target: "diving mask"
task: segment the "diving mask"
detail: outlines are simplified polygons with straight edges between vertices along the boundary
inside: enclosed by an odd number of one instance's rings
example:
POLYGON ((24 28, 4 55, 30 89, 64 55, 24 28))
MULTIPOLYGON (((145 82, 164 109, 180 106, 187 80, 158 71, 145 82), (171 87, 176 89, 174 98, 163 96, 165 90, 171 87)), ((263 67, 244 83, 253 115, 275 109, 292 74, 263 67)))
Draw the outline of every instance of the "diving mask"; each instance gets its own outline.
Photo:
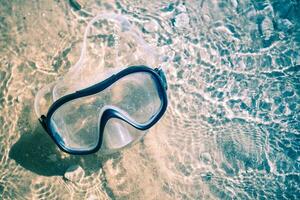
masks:
MULTIPOLYGON (((166 110, 167 106, 167 84, 165 76, 162 69, 148 67, 140 59, 128 63, 128 58, 124 61, 117 60, 123 64, 127 64, 128 67, 112 73, 100 81, 96 73, 84 73, 93 70, 89 65, 89 58, 97 60, 88 53, 87 49, 94 49, 88 47, 87 40, 91 27, 95 27, 95 22, 100 19, 111 20, 115 22, 121 27, 119 31, 128 34, 125 38, 132 37, 138 50, 143 49, 145 54, 149 52, 149 48, 145 46, 145 42, 135 33, 131 29, 130 24, 123 16, 112 14, 110 15, 98 15, 89 23, 85 32, 82 50, 79 61, 72 67, 64 78, 49 85, 40 90, 36 96, 35 103, 35 108, 40 121, 44 128, 61 150, 71 154, 88 154, 96 152, 101 148, 105 151, 116 151, 137 141, 143 137, 146 130, 153 126, 162 116, 166 110), (53 103, 49 107, 49 101, 53 103), (126 26, 125 30, 122 26, 126 26)), ((96 72, 103 70, 104 66, 98 65, 93 67, 96 72)))

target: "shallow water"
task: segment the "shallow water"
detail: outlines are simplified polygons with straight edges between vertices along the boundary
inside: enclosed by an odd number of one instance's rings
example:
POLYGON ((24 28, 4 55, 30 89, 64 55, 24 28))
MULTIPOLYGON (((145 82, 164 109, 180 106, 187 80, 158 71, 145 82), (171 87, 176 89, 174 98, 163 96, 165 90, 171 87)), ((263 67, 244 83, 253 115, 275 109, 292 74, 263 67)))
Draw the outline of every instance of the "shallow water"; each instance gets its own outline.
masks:
POLYGON ((300 4, 298 0, 284 1, 239 1, 235 0, 163 1, 79 1, 82 9, 94 14, 108 11, 123 14, 140 29, 145 40, 157 47, 162 59, 161 65, 166 69, 169 86, 169 107, 164 117, 147 135, 142 142, 117 154, 110 156, 70 156, 60 152, 38 123, 33 110, 34 96, 39 88, 65 73, 78 57, 75 47, 81 38, 85 27, 91 16, 82 11, 76 10, 76 6, 68 1, 10 1, 0 0, 0 193, 1 199, 261 199, 300 199, 300 157, 299 153, 300 115, 300 4), (79 165, 84 169, 71 182, 62 177, 69 166, 79 165))

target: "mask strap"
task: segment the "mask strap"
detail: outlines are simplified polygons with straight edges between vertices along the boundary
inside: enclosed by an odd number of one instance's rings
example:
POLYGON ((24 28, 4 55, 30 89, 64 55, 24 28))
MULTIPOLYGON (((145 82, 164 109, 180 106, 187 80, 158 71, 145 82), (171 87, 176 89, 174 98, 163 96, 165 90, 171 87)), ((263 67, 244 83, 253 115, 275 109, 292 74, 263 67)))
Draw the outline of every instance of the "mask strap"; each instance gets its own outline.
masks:
MULTIPOLYGON (((148 54, 154 57, 155 57, 155 52, 146 42, 137 32, 132 29, 132 26, 130 22, 123 16, 118 14, 112 13, 109 13, 105 14, 99 14, 94 17, 88 24, 85 30, 83 40, 81 52, 79 60, 78 60, 74 66, 70 68, 70 71, 74 72, 74 70, 81 69, 81 65, 86 55, 87 42, 87 38, 90 31, 90 29, 93 24, 94 23, 100 19, 112 19, 120 23, 122 28, 126 28, 130 33, 140 44, 148 54)), ((155 67, 157 66, 152 66, 155 67)))
POLYGON ((129 30, 131 29, 129 21, 127 19, 120 15, 112 13, 107 13, 109 14, 99 14, 94 17, 88 24, 85 30, 83 40, 81 52, 79 60, 78 60, 74 66, 70 68, 70 72, 71 70, 72 72, 78 68, 80 69, 80 67, 86 55, 87 37, 89 33, 91 27, 97 20, 102 19, 115 19, 113 20, 118 21, 123 25, 124 25, 128 26, 129 30))

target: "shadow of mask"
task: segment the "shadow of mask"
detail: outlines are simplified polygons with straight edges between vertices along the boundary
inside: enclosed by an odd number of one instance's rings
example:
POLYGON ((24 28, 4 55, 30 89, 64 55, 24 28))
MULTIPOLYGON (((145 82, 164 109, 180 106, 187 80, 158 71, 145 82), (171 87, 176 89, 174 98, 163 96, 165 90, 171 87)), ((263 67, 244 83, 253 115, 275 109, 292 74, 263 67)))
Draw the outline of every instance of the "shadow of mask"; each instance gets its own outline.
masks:
POLYGON ((41 125, 36 125, 34 130, 22 134, 19 140, 14 144, 10 150, 9 155, 10 158, 15 160, 19 164, 26 169, 31 171, 37 174, 47 176, 52 176, 63 175, 69 167, 76 165, 80 166, 85 170, 85 174, 88 175, 102 168, 102 165, 106 160, 119 157, 120 154, 117 153, 109 156, 104 156, 96 154, 98 153, 87 155, 82 156, 74 155, 70 155, 63 152, 59 149, 47 133, 43 129, 41 125))

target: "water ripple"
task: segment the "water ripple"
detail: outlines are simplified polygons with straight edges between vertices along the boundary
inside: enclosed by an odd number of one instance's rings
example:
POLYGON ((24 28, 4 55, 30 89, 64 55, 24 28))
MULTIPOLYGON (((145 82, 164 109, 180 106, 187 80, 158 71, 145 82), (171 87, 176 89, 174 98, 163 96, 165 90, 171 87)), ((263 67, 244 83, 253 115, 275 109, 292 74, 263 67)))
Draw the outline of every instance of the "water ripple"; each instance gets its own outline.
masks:
POLYGON ((299 199, 299 161, 300 93, 299 2, 294 0, 286 1, 207 1, 159 1, 155 2, 118 0, 114 1, 78 1, 81 9, 70 5, 70 1, 56 1, 50 2, 30 1, 19 3, 11 1, 1 2, 0 11, 0 127, 0 198, 5 199, 267 199, 299 199), (68 156, 60 152, 39 126, 33 112, 33 98, 38 89, 62 75, 76 62, 80 53, 81 36, 87 23, 95 13, 113 12, 125 15, 141 32, 144 39, 158 50, 160 65, 165 69, 169 85, 169 105, 166 115, 147 135, 142 142, 118 154, 107 157, 96 155, 81 157, 68 156), (66 180, 62 176, 69 166, 80 165, 86 173, 74 181, 66 180))

